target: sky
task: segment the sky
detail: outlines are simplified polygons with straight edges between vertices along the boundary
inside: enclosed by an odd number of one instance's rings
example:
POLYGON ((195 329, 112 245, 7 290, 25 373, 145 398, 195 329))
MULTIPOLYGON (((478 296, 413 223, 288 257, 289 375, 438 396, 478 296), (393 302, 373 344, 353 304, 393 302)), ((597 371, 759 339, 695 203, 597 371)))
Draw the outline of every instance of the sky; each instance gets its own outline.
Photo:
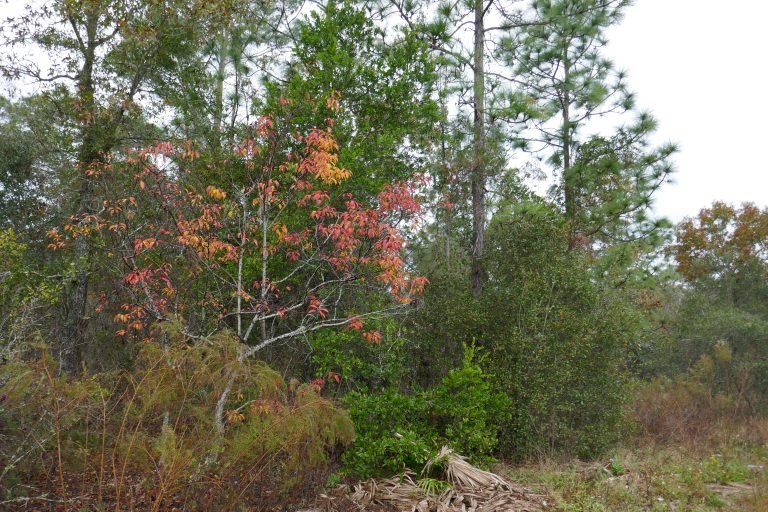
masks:
POLYGON ((675 183, 666 185, 656 197, 655 212, 676 222, 687 216, 692 216, 716 200, 737 204, 748 200, 762 207, 768 206, 768 159, 763 156, 768 149, 768 71, 765 66, 768 50, 768 3, 761 0, 637 0, 628 10, 622 23, 610 30, 607 56, 628 73, 627 83, 636 94, 637 106, 654 114, 659 124, 655 142, 675 142, 681 149, 674 159, 677 171, 673 178, 675 183))

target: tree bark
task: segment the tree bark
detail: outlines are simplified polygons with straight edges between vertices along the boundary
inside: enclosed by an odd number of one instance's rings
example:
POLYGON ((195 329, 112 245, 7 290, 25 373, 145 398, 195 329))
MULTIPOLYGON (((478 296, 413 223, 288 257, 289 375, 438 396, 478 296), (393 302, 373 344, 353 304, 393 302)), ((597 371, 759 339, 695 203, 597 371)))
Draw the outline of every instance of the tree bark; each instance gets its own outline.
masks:
POLYGON ((472 211, 473 225, 472 229, 471 278, 471 289, 473 294, 477 296, 482 292, 485 280, 485 272, 483 259, 484 253, 485 218, 485 189, 486 183, 485 164, 485 91, 484 56, 485 29, 484 24, 485 8, 482 0, 476 0, 475 6, 474 29, 473 76, 473 98, 474 108, 473 131, 474 135, 471 177, 472 211))
POLYGON ((226 71, 228 39, 222 28, 222 34, 218 37, 217 68, 217 72, 215 78, 214 103, 213 128, 214 145, 217 150, 221 148, 223 128, 224 112, 224 86, 226 71))
MULTIPOLYGON (((77 167, 80 181, 75 216, 76 221, 80 226, 86 222, 85 217, 92 213, 93 193, 93 183, 88 171, 100 158, 98 150, 95 100, 94 96, 95 90, 93 76, 95 61, 98 14, 91 11, 86 18, 86 40, 82 48, 83 54, 83 63, 78 76, 78 98, 83 111, 81 115, 81 145, 78 155, 77 167)), ((82 366, 82 349, 86 324, 86 310, 90 269, 91 245, 86 235, 81 233, 74 239, 74 260, 75 270, 74 277, 64 297, 59 342, 59 362, 61 371, 71 375, 79 373, 82 366)))
POLYGON ((564 197, 566 222, 568 223, 568 246, 569 250, 573 249, 576 244, 576 191, 571 167, 571 121, 570 117, 571 95, 568 89, 570 78, 570 65, 567 54, 567 48, 564 52, 563 68, 564 72, 564 90, 562 95, 561 104, 563 115, 562 137, 563 153, 563 189, 564 197))
MULTIPOLYGON (((77 76, 77 84, 80 113, 80 132, 81 142, 76 163, 79 182, 74 219, 79 228, 86 225, 98 207, 94 179, 90 172, 105 163, 106 155, 113 150, 118 140, 118 132, 124 121, 127 107, 133 100, 146 75, 146 63, 137 68, 124 97, 116 105, 113 111, 102 115, 96 101, 96 87, 94 77, 97 52, 100 45, 105 43, 98 38, 99 11, 95 8, 87 13, 85 20, 85 39, 81 38, 76 21, 70 17, 70 23, 77 34, 83 59, 83 64, 77 76)), ((73 242, 74 272, 73 279, 65 289, 62 305, 62 315, 58 338, 59 362, 61 371, 71 375, 78 374, 82 368, 82 354, 87 326, 87 307, 89 284, 93 254, 93 244, 87 233, 77 233, 73 242)), ((148 55, 145 62, 150 62, 153 57, 148 55)))

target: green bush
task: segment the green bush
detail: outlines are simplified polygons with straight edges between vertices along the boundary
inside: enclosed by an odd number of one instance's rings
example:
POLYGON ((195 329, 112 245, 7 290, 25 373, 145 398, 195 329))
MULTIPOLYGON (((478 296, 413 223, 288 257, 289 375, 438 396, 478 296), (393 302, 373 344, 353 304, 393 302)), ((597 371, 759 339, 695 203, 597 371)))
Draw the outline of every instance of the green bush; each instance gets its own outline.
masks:
POLYGON ((362 477, 392 475, 405 469, 418 470, 433 456, 441 445, 447 445, 478 462, 487 461, 497 447, 499 430, 509 410, 509 400, 492 388, 490 376, 481 369, 477 356, 477 349, 473 346, 465 346, 462 368, 451 370, 438 386, 430 390, 413 392, 409 395, 391 388, 378 395, 351 393, 344 398, 357 433, 354 445, 345 453, 343 458, 346 472, 362 477))
POLYGON ((464 347, 464 359, 462 368, 451 370, 439 385, 432 391, 434 414, 438 419, 438 428, 441 436, 449 445, 460 453, 470 456, 484 457, 493 453, 497 446, 499 429, 509 418, 510 403, 506 395, 495 391, 491 383, 492 376, 482 370, 477 359, 478 349, 473 345, 464 347))
POLYGON ((568 248, 565 223, 559 213, 543 205, 521 205, 508 211, 499 213, 489 227, 488 236, 493 249, 488 256, 489 283, 482 306, 489 311, 496 311, 495 320, 486 327, 482 341, 489 345, 491 370, 512 400, 511 418, 503 430, 502 439, 506 456, 520 458, 531 456, 576 455, 587 458, 595 456, 618 440, 622 427, 622 413, 627 394, 627 380, 624 365, 626 349, 636 336, 638 321, 636 313, 618 292, 601 286, 591 278, 586 254, 568 248))
MULTIPOLYGON (((482 294, 475 296, 468 292, 469 265, 456 255, 449 261, 440 261, 441 255, 435 252, 428 276, 433 284, 427 287, 421 314, 410 323, 421 357, 414 362, 429 375, 419 380, 434 386, 445 376, 447 364, 460 358, 461 350, 456 338, 473 339, 488 355, 485 365, 488 385, 507 396, 507 405, 495 405, 491 423, 500 426, 496 452, 505 458, 518 459, 540 456, 577 455, 590 458, 617 441, 622 431, 623 407, 628 394, 626 364, 628 349, 638 342, 641 317, 628 295, 596 280, 588 252, 568 249, 568 226, 556 208, 543 202, 526 202, 499 208, 487 230, 485 264, 488 278, 482 294)), ((469 425, 453 438, 469 444, 471 450, 484 451, 484 440, 473 438, 469 425)), ((454 393, 456 407, 471 390, 444 392, 446 399, 454 393)), ((468 397, 467 403, 483 401, 468 397)))
POLYGON ((419 468, 430 458, 434 451, 434 440, 437 434, 430 425, 430 406, 423 392, 410 396, 390 388, 378 395, 367 395, 357 392, 350 393, 343 399, 356 430, 355 443, 342 455, 346 473, 364 477, 390 475, 401 472, 406 468, 414 469, 419 468))
POLYGON ((400 429, 399 431, 380 437, 362 435, 357 438, 352 448, 343 455, 344 473, 362 478, 389 476, 402 473, 406 469, 417 470, 422 467, 434 456, 436 452, 433 440, 423 434, 408 430, 400 429))

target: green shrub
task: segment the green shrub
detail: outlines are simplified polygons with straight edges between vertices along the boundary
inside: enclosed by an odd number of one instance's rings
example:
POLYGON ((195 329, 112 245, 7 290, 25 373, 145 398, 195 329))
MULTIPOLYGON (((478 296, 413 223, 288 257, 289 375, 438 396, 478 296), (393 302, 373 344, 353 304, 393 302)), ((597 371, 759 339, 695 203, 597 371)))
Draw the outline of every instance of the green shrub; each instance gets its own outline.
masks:
POLYGON ((417 470, 425 465, 436 453, 434 440, 421 433, 401 429, 400 431, 380 437, 365 435, 357 437, 353 446, 343 455, 344 470, 346 474, 362 478, 389 476, 402 473, 406 469, 417 470))
POLYGON ((346 473, 362 477, 383 476, 401 472, 405 469, 420 470, 441 445, 447 445, 478 462, 488 461, 498 443, 498 432, 509 410, 509 403, 502 394, 494 391, 490 382, 491 377, 482 370, 477 359, 477 349, 473 346, 465 346, 463 367, 451 371, 435 389, 424 391, 417 391, 409 395, 391 388, 377 395, 351 393, 344 398, 358 436, 354 444, 343 456, 346 473))
MULTIPOLYGON (((456 338, 475 339, 488 355, 484 368, 491 374, 486 379, 493 387, 507 396, 509 405, 498 406, 499 417, 489 416, 500 428, 497 451, 505 458, 518 459, 540 456, 576 455, 591 458, 617 441, 623 429, 623 412, 628 393, 625 363, 629 347, 638 341, 641 317, 625 293, 604 285, 594 277, 588 253, 568 248, 568 226, 557 209, 540 201, 503 206, 495 215, 487 231, 485 265, 488 274, 483 293, 475 297, 467 289, 469 266, 456 257, 450 262, 429 264, 438 271, 428 276, 434 284, 426 289, 421 316, 413 320, 414 338, 426 355, 416 362, 433 376, 422 380, 434 386, 445 374, 444 367, 461 355, 456 338)), ((484 440, 472 438, 469 426, 456 438, 471 444, 470 449, 484 451, 484 440)))
POLYGON ((498 430, 509 418, 510 400, 503 394, 495 391, 491 383, 492 376, 484 372, 480 366, 481 360, 477 360, 478 349, 473 345, 464 347, 463 367, 457 369, 453 369, 432 392, 433 400, 434 414, 438 419, 438 429, 442 438, 453 448, 461 454, 477 457, 486 457, 495 452, 498 441, 498 430))
POLYGON ((345 472, 365 478, 373 476, 388 476, 401 472, 406 468, 414 469, 419 468, 433 455, 436 433, 429 424, 430 416, 430 406, 423 392, 410 396, 393 389, 388 389, 378 395, 367 395, 357 392, 350 393, 343 399, 356 430, 355 443, 343 455, 345 472))

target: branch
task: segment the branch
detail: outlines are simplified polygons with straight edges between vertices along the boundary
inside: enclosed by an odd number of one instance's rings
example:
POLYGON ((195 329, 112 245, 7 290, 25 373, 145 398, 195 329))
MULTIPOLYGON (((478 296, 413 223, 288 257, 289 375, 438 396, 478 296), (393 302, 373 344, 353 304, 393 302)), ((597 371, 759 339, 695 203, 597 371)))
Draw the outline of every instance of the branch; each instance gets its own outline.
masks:
POLYGON ((368 318, 375 318, 397 314, 401 310, 406 308, 410 304, 400 304, 393 307, 368 313, 361 314, 351 318, 334 318, 309 326, 303 325, 291 331, 269 338, 254 346, 248 348, 242 352, 241 357, 246 358, 251 356, 257 352, 279 341, 288 339, 325 328, 342 326, 350 323, 353 319, 368 318))

